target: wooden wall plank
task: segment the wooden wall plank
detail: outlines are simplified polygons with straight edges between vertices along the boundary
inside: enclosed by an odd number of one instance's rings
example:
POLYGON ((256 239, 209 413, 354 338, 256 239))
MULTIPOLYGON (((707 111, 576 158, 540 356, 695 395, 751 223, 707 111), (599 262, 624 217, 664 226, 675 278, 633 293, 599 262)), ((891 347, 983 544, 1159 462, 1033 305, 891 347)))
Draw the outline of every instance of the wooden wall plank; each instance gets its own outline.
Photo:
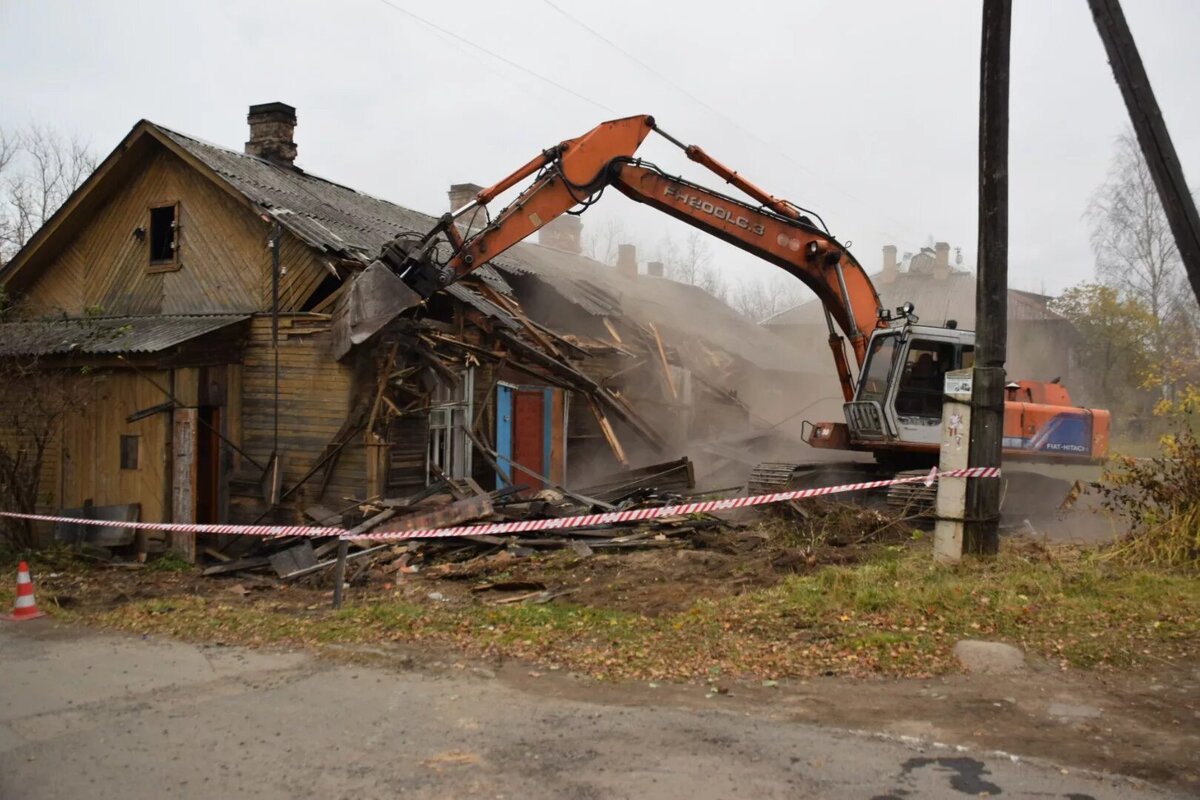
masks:
MULTIPOLYGON (((300 323, 321 321, 315 315, 284 315, 280 321, 280 393, 279 414, 280 450, 288 455, 283 483, 285 490, 301 479, 311 468, 347 418, 353 401, 353 367, 337 363, 329 354, 331 334, 327 331, 308 333, 300 323)), ((256 460, 265 464, 272 450, 274 423, 273 378, 274 365, 269 314, 252 319, 240 380, 242 385, 240 419, 242 447, 256 460)), ((342 452, 323 500, 334 505, 344 497, 363 497, 367 487, 367 457, 361 436, 354 439, 342 452)), ((260 497, 243 496, 231 498, 231 517, 236 521, 250 521, 266 510, 260 497)), ((294 507, 317 501, 312 496, 320 481, 313 481, 286 501, 285 506, 294 507)))

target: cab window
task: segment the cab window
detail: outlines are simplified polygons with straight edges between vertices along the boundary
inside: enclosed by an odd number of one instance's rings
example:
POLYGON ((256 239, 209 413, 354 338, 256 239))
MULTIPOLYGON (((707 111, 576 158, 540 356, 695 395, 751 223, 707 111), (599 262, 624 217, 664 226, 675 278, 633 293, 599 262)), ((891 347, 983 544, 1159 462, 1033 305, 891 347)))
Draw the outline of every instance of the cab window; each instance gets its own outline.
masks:
POLYGON ((882 404, 885 400, 888 387, 888 382, 896 352, 896 347, 899 335, 877 335, 871 340, 866 366, 861 380, 857 400, 862 401, 874 401, 882 404))
POLYGON ((896 413, 903 416, 927 417, 941 419, 944 373, 957 368, 956 347, 955 343, 924 340, 913 340, 910 345, 901 374, 895 401, 896 413))

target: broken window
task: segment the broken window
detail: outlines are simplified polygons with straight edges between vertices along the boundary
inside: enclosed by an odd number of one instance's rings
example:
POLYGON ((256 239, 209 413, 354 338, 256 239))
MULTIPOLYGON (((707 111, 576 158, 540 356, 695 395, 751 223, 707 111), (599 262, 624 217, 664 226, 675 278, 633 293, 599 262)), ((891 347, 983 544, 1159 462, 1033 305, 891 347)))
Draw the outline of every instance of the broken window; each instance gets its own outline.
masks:
POLYGON ((436 474, 435 467, 449 478, 468 478, 472 471, 472 446, 465 432, 473 423, 474 368, 470 367, 460 372, 460 379, 456 387, 440 381, 432 394, 429 418, 429 456, 430 472, 436 474))
POLYGON ((139 449, 140 437, 136 435, 121 435, 119 444, 120 448, 120 469, 125 470, 135 470, 139 468, 139 449))
POLYGON ((166 266, 175 264, 177 251, 177 204, 160 206, 150 208, 150 249, 149 262, 151 266, 166 266))

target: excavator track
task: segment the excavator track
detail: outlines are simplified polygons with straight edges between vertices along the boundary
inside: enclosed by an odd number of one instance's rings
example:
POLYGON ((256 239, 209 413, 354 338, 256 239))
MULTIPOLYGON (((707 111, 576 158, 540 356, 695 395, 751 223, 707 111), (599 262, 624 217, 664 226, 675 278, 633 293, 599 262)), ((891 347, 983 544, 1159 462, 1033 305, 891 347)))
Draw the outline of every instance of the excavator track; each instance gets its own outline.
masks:
MULTIPOLYGON (((925 476, 928 470, 910 470, 894 472, 878 464, 870 462, 822 462, 810 463, 764 462, 757 465, 752 471, 748 486, 750 493, 761 494, 806 488, 816 488, 896 477, 925 476)), ((933 514, 936 502, 936 485, 927 487, 922 483, 896 485, 888 488, 843 493, 832 498, 874 507, 888 507, 909 516, 928 516, 933 514)))
MULTIPOLYGON (((922 477, 928 474, 928 469, 895 471, 872 462, 828 462, 808 463, 764 462, 753 468, 748 486, 750 493, 761 494, 806 488, 815 488, 895 477, 922 477)), ((1064 476, 1055 475, 1055 468, 1044 468, 1034 471, 1015 465, 1004 469, 1001 510, 1002 518, 1009 523, 1054 516, 1073 491, 1072 472, 1064 476)), ((926 486, 923 481, 896 485, 883 489, 849 492, 832 496, 831 500, 854 503, 881 510, 886 509, 910 519, 932 519, 936 512, 937 485, 926 486)))
MULTIPOLYGON (((756 494, 785 491, 790 489, 819 488, 875 480, 886 477, 889 473, 873 462, 819 462, 807 463, 765 462, 757 465, 752 472, 748 485, 749 491, 756 494)), ((883 490, 863 490, 836 495, 837 499, 869 505, 878 505, 884 498, 883 490)))

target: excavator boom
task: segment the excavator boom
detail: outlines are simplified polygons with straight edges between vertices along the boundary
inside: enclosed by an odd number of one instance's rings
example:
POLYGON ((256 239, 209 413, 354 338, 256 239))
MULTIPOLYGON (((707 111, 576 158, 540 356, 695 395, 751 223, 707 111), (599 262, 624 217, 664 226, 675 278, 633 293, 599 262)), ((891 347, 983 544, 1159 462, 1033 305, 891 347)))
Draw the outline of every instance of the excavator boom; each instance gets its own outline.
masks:
POLYGON ((697 147, 689 146, 658 130, 652 116, 642 115, 605 122, 583 135, 548 149, 507 177, 478 193, 474 201, 444 217, 415 250, 410 247, 394 257, 394 264, 419 292, 463 277, 576 206, 588 206, 605 187, 612 186, 634 200, 656 208, 779 267, 798 278, 818 296, 830 315, 830 344, 845 400, 853 398, 854 384, 841 336, 832 328, 834 322, 849 339, 857 367, 866 359, 868 337, 880 324, 880 301, 868 276, 849 251, 791 203, 763 191, 697 147), (760 203, 753 205, 668 174, 633 155, 651 131, 657 131, 689 156, 760 203), (456 219, 470 220, 498 195, 535 174, 535 180, 478 232, 465 235, 455 226, 456 219), (437 269, 430 263, 434 240, 442 233, 454 247, 451 258, 437 269), (432 268, 438 273, 432 278, 426 277, 432 268))
MULTIPOLYGON (((831 349, 844 398, 846 422, 817 423, 805 440, 816 448, 867 450, 894 464, 922 465, 936 460, 939 449, 943 375, 973 360, 973 334, 953 327, 919 326, 909 303, 894 317, 884 310, 869 276, 850 252, 799 206, 763 190, 698 147, 685 144, 658 128, 652 116, 640 115, 604 122, 581 136, 548 148, 501 181, 479 192, 472 202, 442 217, 437 226, 418 241, 401 236, 385 247, 380 259, 422 296, 472 272, 563 214, 590 206, 607 187, 696 227, 790 273, 815 293, 825 309, 831 349), (635 155, 650 132, 657 132, 688 156, 751 199, 737 199, 667 173, 635 155), (474 224, 493 199, 531 177, 532 181, 505 207, 477 231, 474 224), (848 338, 861 383, 856 387, 842 337, 848 338), (451 256, 440 263, 436 257, 441 236, 451 244, 451 256)), ((1097 460, 1107 453, 1108 412, 1071 406, 1065 392, 1058 402, 1038 404, 1010 401, 1005 408, 1005 454, 1030 459, 1097 460)))

